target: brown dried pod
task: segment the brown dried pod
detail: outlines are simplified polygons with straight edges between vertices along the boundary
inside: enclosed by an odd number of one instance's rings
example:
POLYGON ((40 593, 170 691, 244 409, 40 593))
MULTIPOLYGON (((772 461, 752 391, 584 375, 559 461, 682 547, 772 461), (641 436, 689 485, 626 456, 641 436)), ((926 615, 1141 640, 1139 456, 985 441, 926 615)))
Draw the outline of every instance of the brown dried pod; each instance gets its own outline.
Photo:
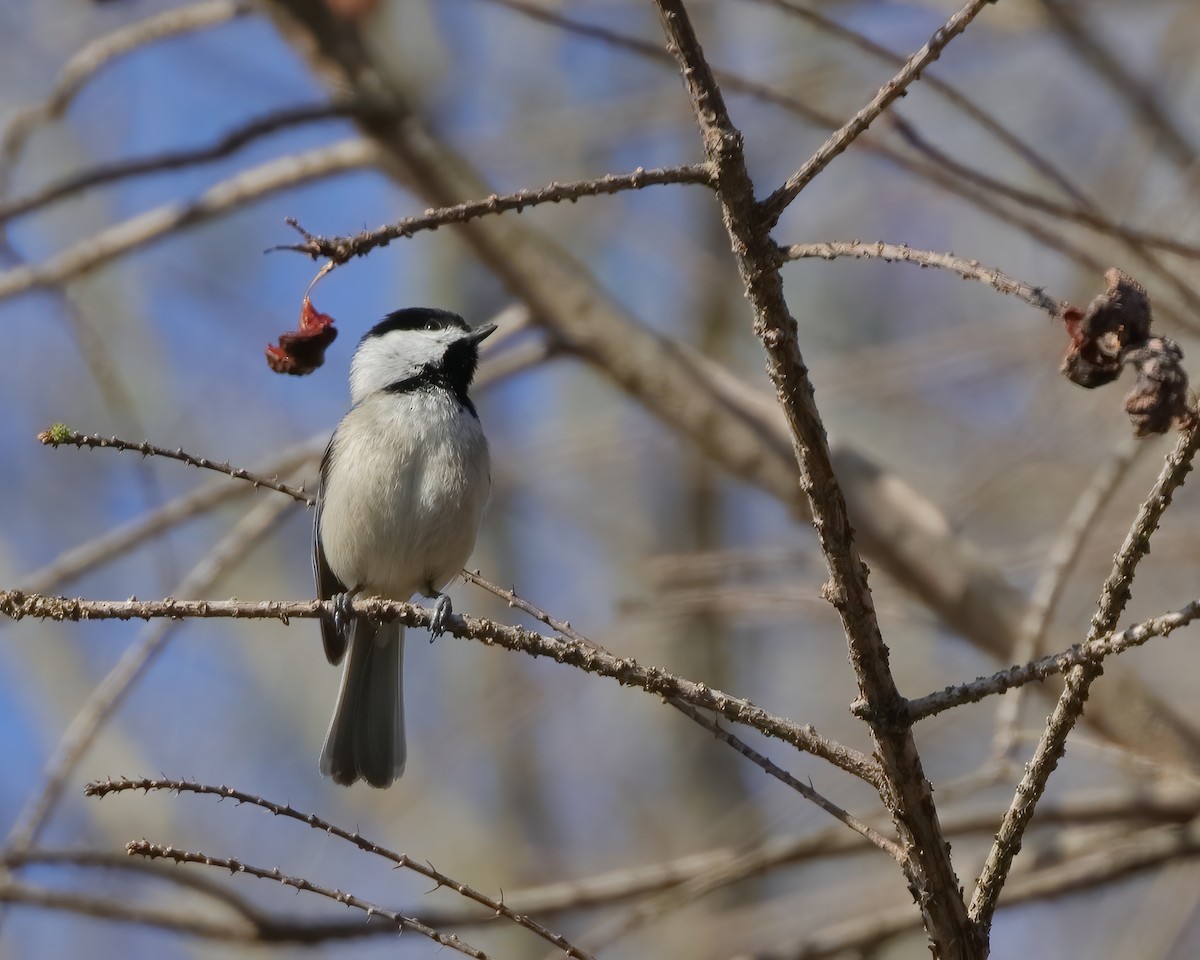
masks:
POLYGON ((1099 344, 1081 334, 1084 312, 1072 306, 1068 306, 1062 316, 1072 340, 1060 369, 1072 382, 1089 389, 1112 382, 1119 377, 1122 367, 1118 351, 1110 353, 1111 347, 1107 344, 1099 344))
POLYGON ((1062 372, 1081 387, 1092 388, 1111 382, 1119 377, 1124 351, 1145 341, 1150 335, 1151 309, 1148 295, 1140 283, 1117 268, 1110 268, 1105 275, 1108 286, 1106 291, 1092 300, 1085 311, 1069 306, 1063 311, 1062 318, 1072 342, 1061 368, 1062 372))
POLYGON ((267 363, 274 372, 292 375, 305 375, 322 366, 326 349, 338 336, 332 317, 317 310, 306 295, 303 299, 298 330, 286 332, 280 336, 278 345, 268 345, 266 349, 267 363))
POLYGON ((1125 407, 1137 436, 1165 433, 1173 424, 1181 424, 1189 418, 1188 403, 1188 377, 1181 363, 1183 355, 1177 344, 1167 338, 1155 337, 1138 347, 1127 352, 1125 360, 1137 370, 1137 380, 1126 398, 1125 407))

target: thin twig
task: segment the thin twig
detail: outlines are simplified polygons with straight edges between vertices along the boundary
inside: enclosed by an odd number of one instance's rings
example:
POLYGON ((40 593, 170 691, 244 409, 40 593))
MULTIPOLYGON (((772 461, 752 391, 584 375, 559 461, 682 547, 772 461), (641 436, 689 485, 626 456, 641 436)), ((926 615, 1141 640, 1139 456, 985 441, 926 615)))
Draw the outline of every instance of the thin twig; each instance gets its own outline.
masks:
POLYGON ((42 263, 10 269, 0 274, 0 299, 70 280, 177 231, 217 218, 277 192, 300 184, 377 164, 381 155, 372 141, 356 138, 275 159, 241 172, 213 186, 193 201, 167 204, 147 211, 83 239, 42 263))
POLYGON ((348 117, 368 111, 368 107, 354 103, 324 103, 284 109, 255 119, 228 132, 218 140, 204 147, 169 151, 147 156, 101 164, 57 180, 27 195, 0 202, 0 223, 33 212, 70 196, 92 188, 111 184, 135 177, 176 170, 212 162, 231 155, 254 141, 288 128, 324 120, 348 117))
MULTIPOLYGON (((812 728, 772 714, 746 700, 673 675, 668 672, 594 650, 584 644, 541 636, 519 627, 511 627, 480 618, 454 615, 447 618, 446 634, 536 656, 544 656, 588 672, 617 679, 622 685, 636 687, 657 696, 680 698, 701 709, 711 711, 820 757, 876 786, 879 781, 878 765, 864 754, 823 737, 812 728)), ((32 595, 17 591, 0 591, 0 614, 19 620, 26 616, 61 621, 106 619, 197 618, 277 619, 285 623, 294 618, 315 619, 334 615, 331 601, 228 601, 166 599, 149 601, 97 601, 32 595)), ((394 621, 410 627, 428 627, 432 621, 432 610, 396 601, 367 598, 353 601, 355 612, 385 622, 394 621)))
POLYGON ((163 929, 192 936, 219 941, 256 942, 260 940, 253 927, 225 919, 219 919, 148 907, 131 906, 127 898, 100 898, 65 891, 40 888, 11 882, 0 877, 0 903, 4 903, 78 914, 105 920, 135 924, 139 926, 163 929))
POLYGON ((130 859, 128 855, 116 854, 109 850, 65 849, 35 849, 20 852, 6 851, 0 853, 0 865, 12 869, 43 865, 117 871, 149 876, 197 893, 228 907, 257 927, 266 920, 263 914, 244 898, 225 885, 205 876, 173 870, 149 861, 130 859))
POLYGON ((1093 70, 1125 104, 1132 120, 1144 128, 1181 172, 1188 177, 1195 177, 1198 154, 1194 144, 1159 99, 1154 85, 1135 76, 1129 68, 1129 58, 1111 50, 1077 9, 1061 0, 1040 0, 1040 6, 1062 38, 1084 64, 1093 70))
MULTIPOLYGON (((176 624, 164 622, 147 628, 126 651, 77 712, 43 771, 41 786, 26 803, 9 833, 5 847, 19 853, 32 847, 53 810, 72 771, 128 693, 165 646, 176 624)), ((242 557, 293 506, 289 501, 271 499, 258 502, 179 583, 178 592, 185 595, 206 592, 230 565, 242 557)))
POLYGON ((127 54, 163 39, 219 25, 252 12, 253 4, 247 0, 206 0, 191 5, 159 12, 93 40, 76 52, 62 70, 52 92, 44 101, 17 114, 8 125, 0 142, 0 192, 6 189, 8 176, 27 139, 36 127, 62 115, 83 86, 100 70, 127 54))
POLYGON ((924 268, 929 267, 950 270, 965 279, 983 282, 1002 294, 1014 296, 1054 317, 1060 316, 1066 304, 1045 293, 1041 287, 1030 285, 972 260, 959 257, 952 253, 914 249, 905 244, 853 241, 833 241, 805 244, 797 244, 781 247, 781 254, 785 260, 816 258, 831 260, 843 257, 913 263, 924 268))
POLYGON ((247 864, 237 859, 211 856, 174 847, 154 844, 146 840, 128 842, 126 848, 129 855, 172 860, 178 863, 192 863, 221 868, 234 873, 242 873, 262 879, 272 880, 299 891, 309 892, 363 911, 367 921, 374 917, 380 917, 389 921, 402 931, 410 930, 424 936, 438 944, 479 960, 490 960, 489 955, 452 934, 445 934, 419 921, 365 900, 352 894, 322 886, 303 878, 282 873, 278 867, 269 869, 247 864))
POLYGON ((182 523, 216 507, 252 493, 261 486, 270 486, 255 478, 284 476, 311 466, 319 460, 328 442, 328 432, 323 433, 290 447, 255 471, 238 471, 228 474, 246 473, 246 484, 231 484, 221 481, 209 482, 168 502, 144 515, 131 520, 67 550, 41 568, 16 578, 22 589, 30 593, 46 594, 57 590, 64 584, 126 554, 151 539, 182 523))
MULTIPOLYGON (((1000 893, 1047 782, 1065 750, 1066 739, 1081 714, 1092 682, 1102 673, 1102 661, 1075 665, 1065 675, 1065 686, 998 831, 969 906, 972 920, 983 936, 989 931, 1000 893)), ((1149 550, 1149 540, 1174 494, 1192 468, 1192 461, 1200 441, 1200 427, 1194 424, 1183 431, 1149 495, 1144 502, 1114 562, 1089 630, 1088 643, 1099 639, 1112 630, 1130 596, 1133 578, 1139 563, 1149 550)))
POLYGON ((327 238, 309 234, 296 224, 291 224, 304 235, 304 242, 274 248, 301 252, 316 258, 327 258, 335 264, 342 264, 355 257, 362 256, 379 247, 387 246, 391 241, 451 224, 461 224, 485 216, 517 211, 547 203, 574 202, 583 197, 607 195, 663 184, 698 184, 711 186, 711 175, 705 165, 685 165, 647 170, 640 167, 630 173, 562 183, 552 183, 544 187, 522 190, 503 195, 494 194, 484 199, 426 211, 423 215, 409 218, 352 236, 327 238))
POLYGON ((834 133, 808 161, 769 197, 762 204, 762 215, 772 227, 786 208, 812 180, 824 170, 830 162, 851 145, 895 100, 904 95, 909 86, 919 78, 924 68, 937 59, 948 44, 961 33, 992 0, 971 0, 934 33, 929 42, 910 57, 898 73, 849 121, 834 133))
MULTIPOLYGON (((903 860, 903 854, 895 841, 885 836, 873 827, 823 796, 810 785, 801 781, 689 704, 677 697, 667 697, 668 704, 730 746, 766 772, 794 790, 882 850, 899 863, 903 860)), ((516 595, 514 589, 504 589, 482 578, 479 573, 465 570, 461 574, 464 580, 506 601, 509 606, 524 611, 571 641, 585 645, 600 652, 609 653, 603 646, 581 635, 566 622, 558 620, 528 601, 516 595)))
POLYGON ((1030 209, 1045 213, 1060 221, 1077 222, 1114 239, 1144 262, 1149 273, 1164 280, 1179 296, 1185 308, 1189 330, 1198 326, 1191 316, 1200 311, 1200 294, 1173 269, 1162 262, 1160 249, 1194 259, 1200 259, 1200 248, 1174 237, 1166 237, 1127 227, 1114 221, 1094 206, 1067 206, 1005 183, 983 173, 977 167, 959 162, 921 136, 913 124, 893 113, 889 118, 893 126, 908 143, 939 166, 956 174, 962 182, 975 184, 988 193, 1008 198, 1030 209))
MULTIPOLYGON (((1045 637, 1071 572, 1078 563, 1088 536, 1116 488, 1128 473, 1139 453, 1151 449, 1137 438, 1125 436, 1076 500, 1069 515, 1050 550, 1035 583, 1014 651, 1014 661, 1020 663, 1033 660, 1040 655, 1045 637)), ((1015 744, 1023 687, 1016 687, 1011 697, 1004 698, 997 709, 996 726, 991 753, 993 757, 1007 757, 1015 744)))
MULTIPOLYGON (((1098 664, 1106 658, 1139 646, 1156 637, 1164 637, 1200 618, 1200 600, 1195 600, 1176 611, 1152 618, 1118 632, 1080 643, 1067 649, 965 684, 955 686, 909 701, 904 722, 917 722, 963 704, 976 702, 1082 666, 1098 664)), ((864 705, 856 704, 853 709, 857 715, 865 712, 864 705)))
MULTIPOLYGON (((1107 843, 1099 850, 1091 850, 1069 860, 1014 877, 1006 887, 1001 909, 1094 889, 1168 864, 1200 858, 1200 841, 1195 824, 1181 830, 1177 827, 1140 831, 1116 843, 1107 843)), ((743 956, 737 960, 824 960, 835 957, 869 954, 894 937, 918 929, 918 923, 906 907, 873 912, 831 925, 779 951, 743 956)))
MULTIPOLYGON (((940 150, 928 154, 934 165, 921 163, 875 139, 868 133, 856 141, 858 146, 878 155, 909 174, 960 196, 986 213, 1012 223, 1028 232, 1030 222, 1005 212, 992 201, 997 194, 1055 217, 1079 222, 1140 247, 1153 247, 1195 258, 1200 257, 1200 246, 1182 241, 1177 237, 1130 228, 1108 219, 1065 178, 1043 160, 1037 164, 1033 151, 993 121, 987 123, 987 114, 978 107, 968 110, 965 99, 953 102, 1076 199, 1077 206, 1066 206, 982 174, 977 169, 956 163, 940 150), (984 194, 972 187, 985 186, 984 194)), ((514 11, 532 19, 637 55, 654 63, 674 64, 669 52, 637 37, 573 19, 554 9, 519 0, 481 0, 514 11)), ((787 94, 728 70, 713 68, 714 75, 725 90, 779 108, 818 129, 833 131, 840 127, 839 119, 787 94)), ((776 5, 787 0, 755 0, 776 5)), ((1056 249, 1064 249, 1061 241, 1049 243, 1056 249)), ((1042 233, 1032 232, 1036 239, 1042 240, 1042 233)), ((931 79, 922 73, 922 83, 931 79)), ((953 89, 947 86, 945 96, 953 89)))
MULTIPOLYGON (((985 109, 946 81, 926 71, 921 78, 923 88, 934 91, 965 116, 971 119, 1035 171, 1054 184, 1081 207, 1090 208, 1093 204, 1072 181, 1068 176, 985 109)), ((755 3, 782 11, 895 67, 903 67, 907 61, 904 57, 816 10, 792 0, 750 0, 755 3)))
POLYGON ((45 445, 54 447, 65 446, 94 449, 111 449, 136 452, 146 457, 157 456, 176 460, 195 467, 222 473, 232 478, 246 481, 257 487, 265 487, 285 494, 297 501, 312 506, 316 499, 302 488, 295 488, 281 482, 277 479, 262 476, 242 468, 236 468, 227 462, 218 462, 189 454, 179 448, 173 450, 152 444, 146 441, 139 442, 124 440, 120 438, 83 434, 60 425, 55 426, 38 434, 38 440, 45 445))
POLYGON ((85 796, 102 798, 110 794, 128 791, 169 791, 175 793, 190 793, 234 800, 239 804, 250 804, 278 816, 282 816, 304 823, 312 828, 347 841, 362 850, 394 863, 397 867, 410 870, 479 904, 535 934, 564 952, 565 956, 588 960, 591 956, 535 921, 510 909, 502 900, 497 900, 423 863, 369 841, 356 832, 351 833, 313 814, 302 813, 289 805, 275 803, 256 795, 225 786, 212 786, 184 780, 166 779, 110 779, 88 783, 84 790, 85 796))
MULTIPOLYGON (((1127 226, 1112 219, 1095 207, 1068 206, 987 175, 974 166, 960 162, 925 139, 911 122, 892 114, 890 118, 893 127, 909 145, 936 164, 964 181, 1016 202, 1025 207, 1063 221, 1074 222, 1121 241, 1145 258, 1145 246, 1191 259, 1200 259, 1200 246, 1169 234, 1158 233, 1127 226)), ((1164 271, 1174 284, 1178 280, 1174 273, 1164 271)), ((1147 260, 1157 267, 1159 262, 1147 260)))

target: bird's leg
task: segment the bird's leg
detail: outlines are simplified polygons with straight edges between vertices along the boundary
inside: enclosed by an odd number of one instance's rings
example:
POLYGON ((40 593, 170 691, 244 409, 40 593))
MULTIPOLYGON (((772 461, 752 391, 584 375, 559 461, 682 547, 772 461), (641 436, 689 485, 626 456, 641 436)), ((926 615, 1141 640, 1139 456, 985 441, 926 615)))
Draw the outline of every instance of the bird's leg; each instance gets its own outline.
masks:
POLYGON ((331 598, 333 609, 332 619, 334 627, 339 636, 346 636, 354 621, 356 615, 353 606, 354 597, 363 589, 360 585, 353 589, 335 594, 331 598))
POLYGON ((451 601, 448 595, 438 592, 426 594, 429 598, 436 599, 429 629, 431 643, 445 632, 446 619, 453 613, 451 601))

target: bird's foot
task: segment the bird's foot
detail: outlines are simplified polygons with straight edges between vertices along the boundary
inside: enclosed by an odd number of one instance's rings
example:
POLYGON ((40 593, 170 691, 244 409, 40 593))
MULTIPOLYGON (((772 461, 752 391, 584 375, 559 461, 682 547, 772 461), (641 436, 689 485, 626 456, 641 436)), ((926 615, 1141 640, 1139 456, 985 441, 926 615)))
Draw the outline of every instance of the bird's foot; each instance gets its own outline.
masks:
POLYGON ((353 603, 356 591, 348 591, 335 594, 331 599, 333 607, 332 621, 336 632, 342 636, 346 635, 353 623, 356 615, 354 610, 353 603))
POLYGON ((438 593, 429 629, 431 643, 445 632, 446 619, 453 613, 451 601, 448 595, 438 593))

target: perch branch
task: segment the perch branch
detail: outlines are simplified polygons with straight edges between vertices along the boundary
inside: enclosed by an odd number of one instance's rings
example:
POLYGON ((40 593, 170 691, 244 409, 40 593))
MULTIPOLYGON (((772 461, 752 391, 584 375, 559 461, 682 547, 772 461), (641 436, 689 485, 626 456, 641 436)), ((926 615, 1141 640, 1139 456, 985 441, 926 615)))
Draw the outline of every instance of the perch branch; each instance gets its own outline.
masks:
MULTIPOLYGON (((784 783, 886 853, 899 863, 904 857, 896 843, 865 822, 856 817, 786 771, 679 697, 668 697, 666 702, 691 720, 707 730, 769 774, 784 783)), ((485 580, 476 572, 464 570, 461 575, 468 582, 506 601, 509 606, 526 612, 567 639, 587 646, 600 652, 609 653, 603 646, 581 635, 567 622, 558 620, 516 594, 514 589, 506 590, 485 580)))
MULTIPOLYGON (((748 701, 633 661, 605 654, 578 643, 542 636, 518 627, 510 627, 480 618, 453 615, 447 619, 446 634, 553 660, 665 697, 678 697, 701 709, 711 711, 822 758, 876 786, 879 781, 879 766, 866 755, 820 736, 813 728, 771 714, 748 701)), ((329 601, 226 601, 165 599, 150 601, 99 601, 32 595, 17 591, 0 591, 0 614, 17 620, 27 616, 62 621, 105 619, 202 618, 276 619, 286 623, 294 618, 315 619, 334 615, 329 601)), ((395 621, 410 627, 429 627, 433 611, 406 603, 376 599, 358 599, 353 606, 357 613, 384 621, 395 621)))

